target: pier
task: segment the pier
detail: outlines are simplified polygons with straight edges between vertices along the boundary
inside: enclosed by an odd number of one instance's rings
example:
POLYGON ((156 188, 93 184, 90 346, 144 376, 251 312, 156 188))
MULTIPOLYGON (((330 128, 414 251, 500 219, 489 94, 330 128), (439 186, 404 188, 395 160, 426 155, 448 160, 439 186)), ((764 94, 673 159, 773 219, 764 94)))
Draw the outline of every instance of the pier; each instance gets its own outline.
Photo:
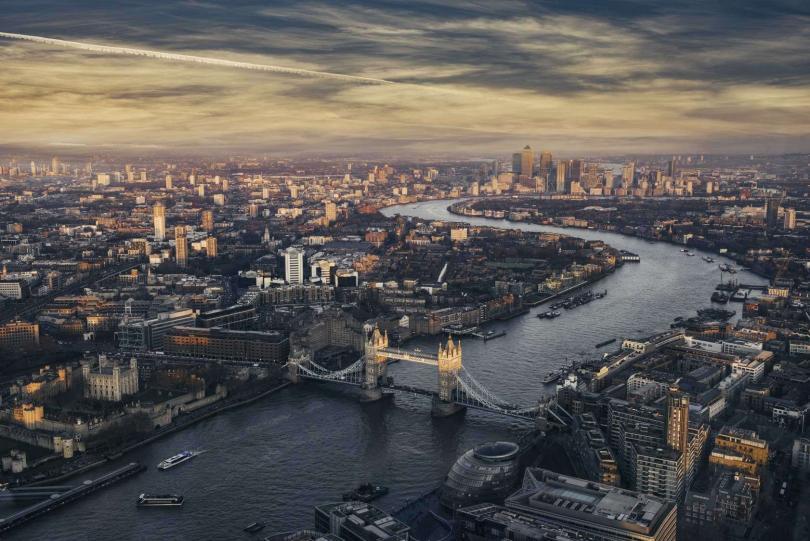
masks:
MULTIPOLYGON (((0 520, 0 533, 4 533, 48 512, 55 510, 69 503, 135 475, 147 469, 143 465, 133 462, 121 468, 93 480, 86 481, 61 493, 42 491, 40 494, 42 498, 48 498, 0 520)), ((39 487, 39 489, 65 489, 61 487, 39 487)), ((25 496, 30 496, 31 489, 27 489, 25 496)))

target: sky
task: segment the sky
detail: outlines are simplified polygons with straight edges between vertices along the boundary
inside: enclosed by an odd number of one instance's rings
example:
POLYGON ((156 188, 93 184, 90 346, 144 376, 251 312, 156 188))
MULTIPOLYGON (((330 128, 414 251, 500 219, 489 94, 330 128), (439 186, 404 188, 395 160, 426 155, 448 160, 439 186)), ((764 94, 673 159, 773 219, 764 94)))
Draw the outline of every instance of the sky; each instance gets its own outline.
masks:
POLYGON ((444 0, 289 1, 195 0, 126 1, 3 0, 0 31, 88 43, 141 49, 384 80, 393 84, 368 84, 359 80, 319 77, 99 52, 0 37, 0 145, 11 147, 187 152, 249 152, 292 154, 485 157, 503 155, 529 144, 562 155, 679 153, 773 153, 810 151, 810 3, 805 0, 744 1, 740 0, 554 0, 543 1, 487 0, 456 2, 444 0))

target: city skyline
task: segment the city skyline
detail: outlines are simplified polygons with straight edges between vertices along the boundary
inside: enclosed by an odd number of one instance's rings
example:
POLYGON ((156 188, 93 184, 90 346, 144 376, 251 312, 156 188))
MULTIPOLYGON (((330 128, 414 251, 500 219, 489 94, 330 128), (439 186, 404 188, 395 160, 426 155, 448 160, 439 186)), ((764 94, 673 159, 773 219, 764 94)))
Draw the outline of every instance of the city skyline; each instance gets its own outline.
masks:
POLYGON ((104 4, 10 3, 2 32, 216 59, 221 65, 106 53, 14 39, 0 39, 4 69, 0 111, 11 127, 0 140, 0 146, 60 152, 104 150, 142 152, 166 150, 276 152, 413 156, 506 154, 530 141, 534 149, 549 148, 562 155, 590 153, 773 153, 807 151, 810 95, 806 54, 810 40, 807 24, 810 11, 798 1, 756 5, 705 6, 694 2, 655 4, 631 2, 501 3, 497 5, 420 2, 403 5, 354 2, 338 8, 321 3, 245 2, 234 4, 171 2, 158 7, 146 4, 111 10, 104 4), (247 71, 227 63, 249 63, 273 67, 274 71, 247 71), (311 77, 301 71, 328 72, 331 78, 311 77), (386 84, 361 84, 362 77, 386 84))

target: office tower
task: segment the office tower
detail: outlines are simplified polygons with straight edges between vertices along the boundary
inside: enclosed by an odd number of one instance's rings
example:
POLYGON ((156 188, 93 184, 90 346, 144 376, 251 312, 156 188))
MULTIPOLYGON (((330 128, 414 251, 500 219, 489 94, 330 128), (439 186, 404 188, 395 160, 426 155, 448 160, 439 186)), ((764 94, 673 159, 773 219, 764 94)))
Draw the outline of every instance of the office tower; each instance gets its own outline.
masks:
POLYGON ((166 175, 165 180, 165 187, 168 191, 173 189, 173 179, 172 175, 166 175))
POLYGON ((223 178, 221 183, 223 192, 228 191, 229 187, 229 182, 228 178, 223 178))
POLYGON ((796 228, 796 210, 793 208, 786 208, 784 211, 784 229, 788 230, 792 230, 796 228))
POLYGON ((51 172, 57 175, 60 171, 60 162, 59 157, 55 156, 52 158, 51 165, 51 172))
POLYGON ((565 192, 565 184, 567 168, 567 162, 562 161, 558 161, 557 165, 556 174, 556 179, 554 191, 561 193, 565 192))
POLYGON ((213 211, 209 210, 204 210, 202 214, 202 218, 201 223, 202 229, 208 232, 212 232, 214 229, 214 218, 213 211))
POLYGON ((297 199, 299 195, 299 187, 296 185, 290 185, 289 188, 290 194, 290 198, 293 199, 297 199))
POLYGON ((30 164, 31 174, 35 176, 37 173, 37 166, 35 162, 31 160, 30 164))
POLYGON ((470 183, 470 190, 469 188, 470 195, 476 196, 480 195, 480 185, 478 181, 477 181, 470 183))
POLYGON ((534 153, 530 146, 526 145, 519 155, 521 155, 520 166, 520 171, 519 173, 521 177, 529 178, 533 176, 534 157, 534 153))
POLYGON ((166 230, 166 224, 165 209, 164 204, 158 203, 153 206, 154 235, 156 241, 161 242, 165 240, 166 230))
POLYGON ((673 178, 675 177, 676 169, 676 162, 674 158, 670 160, 669 160, 667 164, 667 176, 673 178))
POLYGON ((540 155, 539 164, 539 173, 541 177, 546 178, 550 175, 551 170, 552 166, 552 156, 551 152, 547 151, 542 151, 540 155))
POLYGON ((768 229, 774 229, 777 227, 778 219, 778 213, 782 198, 780 197, 769 197, 766 201, 766 225, 768 229))
POLYGON ((304 253, 302 249, 298 247, 290 247, 284 252, 285 264, 285 279, 290 284, 303 284, 304 280, 304 253))
POLYGON ((206 249, 207 257, 212 258, 217 257, 218 253, 218 245, 216 237, 211 236, 206 239, 206 249))
POLYGON ((248 213, 251 218, 255 218, 258 217, 258 205, 251 203, 248 208, 248 213))
POLYGON ((517 152, 512 154, 512 171, 514 175, 519 176, 521 169, 521 164, 522 156, 520 152, 517 152))
POLYGON ((206 191, 206 185, 204 184, 200 184, 197 188, 198 196, 202 198, 203 197, 205 197, 206 191))
POLYGON ((623 168, 622 177, 622 186, 627 187, 634 185, 635 171, 635 162, 631 161, 626 164, 623 168))
POLYGON ((688 453, 689 433, 689 429, 688 425, 689 417, 689 396, 681 391, 675 386, 670 386, 667 398, 667 416, 666 435, 668 447, 683 454, 688 453))
POLYGON ((576 159, 571 160, 571 165, 569 175, 569 180, 580 181, 582 177, 583 173, 583 164, 582 160, 576 159))
POLYGON ((331 201, 327 201, 325 204, 325 217, 328 223, 334 223, 337 219, 337 205, 331 201))
POLYGON ((186 267, 188 263, 188 244, 187 242, 185 226, 178 226, 175 228, 176 258, 176 262, 179 267, 186 267))

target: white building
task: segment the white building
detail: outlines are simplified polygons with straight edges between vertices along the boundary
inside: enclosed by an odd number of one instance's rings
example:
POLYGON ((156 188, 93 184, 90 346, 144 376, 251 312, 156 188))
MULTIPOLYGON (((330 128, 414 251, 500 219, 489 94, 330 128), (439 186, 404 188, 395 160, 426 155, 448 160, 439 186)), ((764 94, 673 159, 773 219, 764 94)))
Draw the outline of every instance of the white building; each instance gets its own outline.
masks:
POLYGON ((285 278, 288 284, 304 284, 304 254, 303 250, 297 247, 291 247, 284 251, 285 265, 285 278))

